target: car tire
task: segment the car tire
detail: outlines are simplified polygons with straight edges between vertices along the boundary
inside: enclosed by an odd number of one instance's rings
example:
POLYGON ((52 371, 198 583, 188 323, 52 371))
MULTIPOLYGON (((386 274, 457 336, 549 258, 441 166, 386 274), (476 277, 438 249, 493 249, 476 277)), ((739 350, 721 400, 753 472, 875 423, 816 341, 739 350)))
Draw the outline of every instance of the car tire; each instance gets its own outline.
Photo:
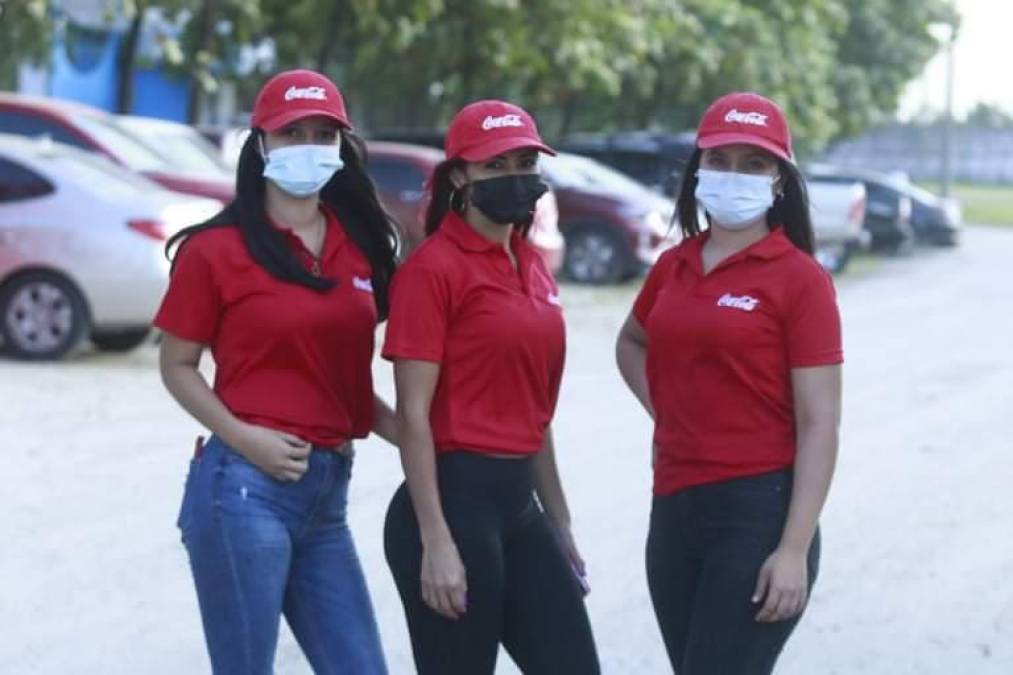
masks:
POLYGON ((574 230, 564 234, 566 245, 564 264, 564 272, 569 279, 578 283, 596 285, 612 284, 621 281, 628 273, 630 253, 626 244, 614 232, 602 227, 588 227, 574 230))
POLYGON ((90 317, 84 297, 74 284, 59 274, 43 271, 34 271, 14 277, 0 289, 0 328, 5 350, 17 358, 24 360, 58 360, 80 344, 89 331, 90 317))
POLYGON ((150 333, 149 327, 112 331, 94 331, 91 336, 91 341, 98 350, 108 352, 126 352, 135 349, 146 341, 150 333))

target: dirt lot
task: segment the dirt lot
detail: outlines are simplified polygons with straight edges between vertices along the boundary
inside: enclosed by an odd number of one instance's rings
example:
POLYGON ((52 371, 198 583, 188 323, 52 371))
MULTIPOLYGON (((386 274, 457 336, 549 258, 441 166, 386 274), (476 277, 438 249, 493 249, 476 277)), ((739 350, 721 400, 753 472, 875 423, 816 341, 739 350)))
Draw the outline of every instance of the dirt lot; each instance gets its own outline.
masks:
MULTIPOLYGON (((840 467, 823 521, 824 551, 822 574, 807 615, 786 651, 778 672, 785 675, 838 674, 884 675, 1001 674, 1013 673, 1013 451, 1008 422, 1013 410, 1013 292, 1008 271, 1013 253, 1013 230, 970 228, 961 249, 920 252, 909 258, 885 261, 838 282, 846 339, 846 400, 840 467)), ((31 365, 0 360, 0 430, 7 477, 0 501, 0 671, 7 673, 184 674, 207 672, 196 602, 174 523, 189 448, 199 428, 180 411, 159 384, 154 346, 123 357, 84 353, 62 364, 31 365)), ((622 386, 612 360, 612 341, 637 288, 633 285, 610 290, 564 289, 571 343, 556 431, 561 467, 593 586, 589 607, 605 673, 668 673, 647 595, 642 556, 649 504, 648 421, 622 386)), ((360 444, 351 497, 352 524, 373 595, 392 674, 413 672, 400 603, 381 554, 381 524, 386 505, 401 477, 396 451, 373 439, 360 444)), ((278 673, 309 672, 287 632, 279 645, 278 673)), ((377 361, 378 389, 391 393, 389 367, 377 361)), ((517 672, 504 655, 500 672, 517 672)))

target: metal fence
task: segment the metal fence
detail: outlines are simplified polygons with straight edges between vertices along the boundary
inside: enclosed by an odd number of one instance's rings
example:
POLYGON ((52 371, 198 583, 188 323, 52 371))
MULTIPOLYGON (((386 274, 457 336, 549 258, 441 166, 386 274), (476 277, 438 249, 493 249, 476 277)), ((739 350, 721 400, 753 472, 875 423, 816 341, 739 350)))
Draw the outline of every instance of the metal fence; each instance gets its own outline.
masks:
MULTIPOLYGON (((941 126, 892 125, 873 130, 861 136, 836 143, 821 157, 822 161, 850 168, 872 169, 886 172, 903 171, 914 180, 925 181, 941 179, 945 129, 941 126)), ((955 181, 978 183, 1013 183, 1013 129, 972 127, 961 125, 953 128, 952 174, 955 181)))

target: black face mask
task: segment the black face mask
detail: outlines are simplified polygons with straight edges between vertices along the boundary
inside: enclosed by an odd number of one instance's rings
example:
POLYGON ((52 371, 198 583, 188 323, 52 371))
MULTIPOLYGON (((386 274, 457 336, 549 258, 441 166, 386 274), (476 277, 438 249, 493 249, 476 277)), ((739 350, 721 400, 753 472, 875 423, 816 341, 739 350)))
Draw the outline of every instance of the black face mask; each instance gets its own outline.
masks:
POLYGON ((515 224, 526 224, 531 222, 537 201, 549 189, 538 174, 513 174, 471 182, 470 202, 494 223, 505 226, 515 224))

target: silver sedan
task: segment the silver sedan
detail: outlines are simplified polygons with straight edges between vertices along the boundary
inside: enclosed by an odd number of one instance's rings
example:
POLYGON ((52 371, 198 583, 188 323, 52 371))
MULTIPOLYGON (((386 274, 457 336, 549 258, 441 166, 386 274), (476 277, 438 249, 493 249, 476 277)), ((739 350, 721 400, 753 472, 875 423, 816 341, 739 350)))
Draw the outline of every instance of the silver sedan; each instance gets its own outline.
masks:
POLYGON ((167 282, 169 266, 162 250, 167 237, 181 228, 208 219, 220 209, 218 201, 176 194, 95 154, 50 141, 0 134, 0 337, 7 352, 26 359, 53 359, 62 357, 88 338, 100 349, 122 352, 143 343, 167 282))

